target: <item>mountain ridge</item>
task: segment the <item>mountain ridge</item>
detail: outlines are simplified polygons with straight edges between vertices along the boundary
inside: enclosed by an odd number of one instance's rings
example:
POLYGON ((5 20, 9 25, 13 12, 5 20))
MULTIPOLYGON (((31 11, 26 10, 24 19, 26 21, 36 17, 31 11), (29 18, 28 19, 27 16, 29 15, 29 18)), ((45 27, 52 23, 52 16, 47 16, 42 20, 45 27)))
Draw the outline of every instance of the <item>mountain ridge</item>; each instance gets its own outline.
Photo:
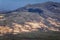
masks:
POLYGON ((4 33, 10 33, 11 32, 11 33, 31 32, 31 31, 38 31, 39 30, 39 31, 43 31, 43 32, 56 31, 60 32, 60 16, 59 15, 60 15, 60 6, 59 6, 60 4, 59 3, 55 3, 55 2, 47 2, 42 4, 33 4, 33 5, 27 5, 28 6, 22 7, 22 8, 18 8, 19 9, 13 10, 13 11, 6 12, 4 13, 5 15, 1 15, 5 17, 0 18, 0 21, 1 19, 5 19, 5 20, 2 20, 2 22, 0 24, 2 24, 2 27, 1 27, 2 29, 1 29, 3 32, 2 33, 4 34, 4 33), (8 31, 7 30, 10 30, 10 32, 8 31), (3 29, 3 28, 6 28, 6 29, 3 29), (45 4, 43 5, 43 4, 45 4), (50 7, 48 8, 48 7, 50 7), (53 11, 53 10, 55 10, 53 11), (57 6, 58 6, 58 7, 57 6), (53 8, 53 9, 52 9, 53 8), (57 11, 56 10, 57 10, 57 11), (59 10, 59 11, 58 10, 59 10), (6 30, 6 31, 5 31, 6 30))

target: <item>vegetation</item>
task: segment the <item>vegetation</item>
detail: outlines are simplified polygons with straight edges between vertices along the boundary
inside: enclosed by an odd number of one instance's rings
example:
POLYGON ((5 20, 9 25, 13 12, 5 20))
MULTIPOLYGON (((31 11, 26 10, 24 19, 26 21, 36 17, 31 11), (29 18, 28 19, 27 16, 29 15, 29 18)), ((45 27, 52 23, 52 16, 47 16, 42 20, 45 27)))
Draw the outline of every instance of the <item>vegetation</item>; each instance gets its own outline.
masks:
POLYGON ((37 32, 25 33, 18 34, 14 35, 12 34, 8 34, 1 36, 0 35, 0 40, 60 40, 60 32, 42 32, 40 33, 39 31, 37 32), (35 34, 34 35, 34 33, 35 33, 35 34))

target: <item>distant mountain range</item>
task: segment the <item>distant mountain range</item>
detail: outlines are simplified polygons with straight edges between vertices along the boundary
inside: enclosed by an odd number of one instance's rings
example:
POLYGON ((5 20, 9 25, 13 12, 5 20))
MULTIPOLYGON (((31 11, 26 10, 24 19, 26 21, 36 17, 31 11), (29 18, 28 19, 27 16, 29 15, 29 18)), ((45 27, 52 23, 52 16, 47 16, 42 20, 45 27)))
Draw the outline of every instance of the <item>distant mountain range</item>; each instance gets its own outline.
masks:
POLYGON ((38 31, 39 30, 39 31, 43 31, 43 32, 49 32, 49 31, 59 31, 60 32, 60 3, 56 3, 56 2, 46 2, 46 3, 41 3, 41 4, 39 3, 38 4, 30 4, 25 6, 26 7, 18 8, 19 9, 13 10, 13 11, 9 11, 9 12, 0 12, 1 16, 4 16, 2 18, 0 18, 0 21, 1 19, 5 19, 5 20, 3 20, 0 22, 0 26, 2 26, 0 28, 2 30, 2 33, 4 33, 4 31, 5 31, 5 33, 10 33, 13 32, 13 33, 21 33, 21 32, 32 32, 32 31, 38 31), (9 31, 7 31, 8 29, 9 31), (4 29, 4 28, 6 28, 4 29), (6 31, 5 30, 6 30, 6 31))

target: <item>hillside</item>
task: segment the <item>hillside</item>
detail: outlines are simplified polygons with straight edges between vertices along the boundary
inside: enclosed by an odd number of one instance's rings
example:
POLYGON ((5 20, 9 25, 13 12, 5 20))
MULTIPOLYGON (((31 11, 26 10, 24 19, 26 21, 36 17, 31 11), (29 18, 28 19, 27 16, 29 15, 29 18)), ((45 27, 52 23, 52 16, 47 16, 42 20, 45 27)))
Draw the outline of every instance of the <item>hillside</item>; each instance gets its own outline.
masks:
MULTIPOLYGON (((27 33, 30 34, 30 33, 33 33, 33 34, 38 34, 42 32, 45 32, 50 34, 49 32, 55 32, 55 31, 60 32, 60 3, 56 3, 56 2, 46 2, 46 3, 42 3, 42 4, 40 4, 38 3, 38 4, 31 4, 31 5, 27 5, 25 7, 22 7, 22 8, 18 8, 19 9, 13 10, 13 11, 7 12, 5 14, 1 14, 1 16, 0 16, 0 21, 1 21, 0 23, 0 34, 20 34, 20 33, 27 33), (2 21, 1 20, 2 20, 2 21), (34 33, 33 32, 34 32, 34 33)), ((43 34, 43 33, 42 33, 43 34)))

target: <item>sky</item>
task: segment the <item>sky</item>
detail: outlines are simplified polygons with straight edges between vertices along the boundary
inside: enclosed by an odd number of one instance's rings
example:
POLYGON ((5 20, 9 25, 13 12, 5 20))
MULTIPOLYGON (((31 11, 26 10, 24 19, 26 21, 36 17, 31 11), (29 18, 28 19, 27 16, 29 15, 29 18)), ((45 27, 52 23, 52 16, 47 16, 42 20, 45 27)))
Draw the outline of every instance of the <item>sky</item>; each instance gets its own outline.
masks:
POLYGON ((7 11, 10 10, 14 10, 18 8, 22 7, 28 4, 32 4, 41 3, 49 1, 58 2, 60 3, 60 0, 0 0, 0 11, 3 10, 7 11))

